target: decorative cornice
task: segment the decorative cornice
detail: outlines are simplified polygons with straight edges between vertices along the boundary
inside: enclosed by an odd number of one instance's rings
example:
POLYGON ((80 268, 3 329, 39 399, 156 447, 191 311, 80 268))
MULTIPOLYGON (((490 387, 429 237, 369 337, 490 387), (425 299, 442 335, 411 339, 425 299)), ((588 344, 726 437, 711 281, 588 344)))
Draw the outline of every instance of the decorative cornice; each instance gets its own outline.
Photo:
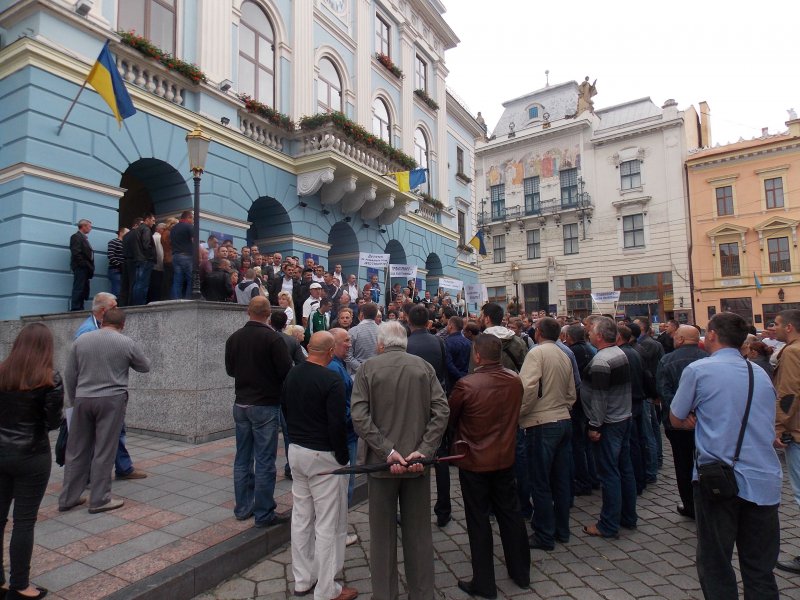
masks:
MULTIPOLYGON (((209 221, 233 227, 244 229, 250 229, 252 222, 233 218, 202 210, 199 212, 200 222, 209 221)), ((185 210, 192 210, 192 206, 186 206, 155 215, 157 221, 162 221, 169 217, 177 217, 185 210)))
POLYGON ((662 130, 677 127, 681 127, 684 123, 683 118, 678 118, 667 121, 659 121, 651 124, 649 123, 644 127, 634 127, 622 131, 618 131, 597 137, 593 137, 590 141, 594 146, 601 146, 611 142, 616 142, 656 132, 662 130))
POLYGON ((0 170, 0 184, 6 183, 15 179, 26 176, 52 181, 66 185, 80 188, 116 198, 122 197, 126 190, 123 188, 106 185, 80 177, 25 163, 17 163, 0 170))
POLYGON ((693 158, 691 156, 687 158, 687 168, 694 169, 710 167, 722 164, 761 158, 765 155, 782 153, 796 151, 800 150, 800 139, 794 138, 787 140, 776 141, 773 145, 759 146, 750 149, 744 148, 732 150, 728 153, 714 154, 710 156, 693 158))
POLYGON ((459 234, 438 224, 423 218, 412 212, 401 215, 400 218, 408 222, 438 234, 451 240, 457 242, 459 239, 459 234))
POLYGON ((271 237, 268 239, 260 240, 265 243, 268 242, 273 245, 279 244, 283 242, 297 243, 320 249, 326 252, 330 252, 331 245, 309 238, 293 235, 289 235, 285 236, 271 237))

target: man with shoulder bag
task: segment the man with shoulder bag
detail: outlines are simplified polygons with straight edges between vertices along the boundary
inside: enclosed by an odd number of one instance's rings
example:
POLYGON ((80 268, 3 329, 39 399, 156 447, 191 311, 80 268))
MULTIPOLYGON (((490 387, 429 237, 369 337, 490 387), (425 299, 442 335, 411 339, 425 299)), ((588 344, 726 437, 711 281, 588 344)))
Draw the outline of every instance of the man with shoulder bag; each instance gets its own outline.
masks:
POLYGON ((705 347, 713 356, 689 364, 684 370, 670 409, 670 421, 675 428, 695 428, 695 473, 693 479, 695 511, 697 526, 697 569, 704 596, 707 600, 734 600, 739 597, 736 576, 731 561, 734 543, 738 549, 745 600, 771 600, 780 597, 773 572, 779 552, 780 528, 778 514, 782 476, 781 467, 773 445, 776 395, 767 373, 744 360, 739 351, 748 334, 748 325, 742 317, 733 313, 723 312, 714 316, 708 324, 705 347))

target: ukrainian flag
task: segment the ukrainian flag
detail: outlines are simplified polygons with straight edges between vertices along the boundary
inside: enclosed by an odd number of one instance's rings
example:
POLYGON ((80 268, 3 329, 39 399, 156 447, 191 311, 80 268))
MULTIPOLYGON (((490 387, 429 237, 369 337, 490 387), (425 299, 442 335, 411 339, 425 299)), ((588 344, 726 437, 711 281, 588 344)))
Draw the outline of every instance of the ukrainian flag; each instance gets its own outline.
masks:
POLYGON ((485 256, 487 255, 487 251, 485 246, 483 230, 478 230, 475 236, 469 241, 469 245, 473 247, 480 255, 485 256))
POLYGON ((762 290, 762 285, 756 273, 754 271, 754 280, 757 293, 760 293, 762 290))
POLYGON ((121 77, 109 48, 109 41, 107 40, 86 80, 108 104, 117 120, 121 126, 122 120, 135 114, 136 110, 121 77))
POLYGON ((421 168, 408 171, 392 173, 394 174, 400 192, 407 192, 418 187, 426 182, 426 173, 427 169, 421 168))

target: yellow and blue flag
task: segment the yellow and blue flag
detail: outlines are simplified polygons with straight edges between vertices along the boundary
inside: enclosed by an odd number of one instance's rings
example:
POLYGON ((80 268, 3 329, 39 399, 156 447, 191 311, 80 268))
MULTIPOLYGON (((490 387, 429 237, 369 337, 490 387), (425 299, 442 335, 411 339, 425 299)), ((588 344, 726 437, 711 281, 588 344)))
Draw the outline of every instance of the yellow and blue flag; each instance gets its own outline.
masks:
POLYGON ((484 237, 483 230, 478 230, 475 236, 469 241, 469 245, 473 247, 482 256, 486 256, 487 252, 484 241, 484 237))
POLYGON ((392 173, 394 174, 400 192, 407 192, 418 187, 426 182, 426 173, 427 169, 423 168, 408 171, 392 173))
POLYGON ((135 114, 136 110, 121 77, 109 48, 109 41, 107 40, 86 80, 108 104, 117 120, 121 124, 123 120, 135 114))
POLYGON ((756 289, 759 294, 762 290, 762 285, 756 273, 754 271, 754 280, 756 289))

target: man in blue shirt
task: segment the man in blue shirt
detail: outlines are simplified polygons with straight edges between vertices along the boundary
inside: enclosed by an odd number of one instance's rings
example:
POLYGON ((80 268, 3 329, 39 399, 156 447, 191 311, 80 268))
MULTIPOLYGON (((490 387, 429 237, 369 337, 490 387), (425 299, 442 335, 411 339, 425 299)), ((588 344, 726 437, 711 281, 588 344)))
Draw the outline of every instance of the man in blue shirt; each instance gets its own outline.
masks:
MULTIPOLYGON (((351 341, 349 333, 343 328, 334 328, 329 331, 334 337, 334 355, 327 368, 338 373, 342 378, 345 388, 347 433, 347 441, 351 466, 356 464, 356 458, 358 437, 355 433, 350 415, 350 404, 353 386, 353 381, 347 370, 345 362, 346 356, 351 347, 351 341)), ((352 503, 355 475, 351 473, 348 490, 348 506, 352 503)))
POLYGON ((457 316, 453 316, 448 320, 447 329, 448 334, 444 341, 446 350, 447 388, 448 394, 460 379, 468 374, 471 350, 472 346, 471 342, 464 337, 462 333, 464 322, 462 318, 457 316))
MULTIPOLYGON (((730 561, 735 543, 738 550, 745 599, 776 600, 779 596, 773 571, 778 557, 780 533, 778 510, 781 494, 781 467, 773 445, 776 395, 768 375, 763 369, 753 368, 754 385, 752 403, 746 426, 739 461, 733 465, 739 495, 729 499, 713 499, 698 486, 696 468, 693 478, 695 511, 698 535, 696 562, 701 586, 706 600, 733 600, 738 598, 737 579, 730 561)), ((717 461, 732 464, 746 406, 749 375, 748 362, 741 357, 740 348, 748 335, 748 325, 742 317, 733 313, 724 312, 714 315, 708 325, 704 346, 713 356, 689 364, 684 370, 670 409, 670 421, 675 428, 695 428, 696 464, 702 465, 717 461)))

